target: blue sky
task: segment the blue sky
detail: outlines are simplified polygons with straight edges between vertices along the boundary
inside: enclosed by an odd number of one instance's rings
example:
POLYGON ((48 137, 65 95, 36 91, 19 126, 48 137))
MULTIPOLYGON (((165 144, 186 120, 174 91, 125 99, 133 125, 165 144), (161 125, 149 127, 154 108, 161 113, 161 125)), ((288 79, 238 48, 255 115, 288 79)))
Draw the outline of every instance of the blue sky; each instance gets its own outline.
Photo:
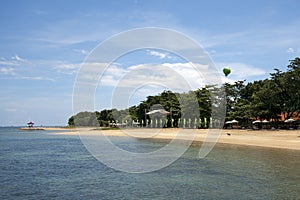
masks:
MULTIPOLYGON (((2 0, 0 8, 0 106, 0 126, 23 125, 30 120, 34 121, 37 125, 66 125, 68 119, 72 114, 72 94, 77 72, 89 53, 100 43, 115 34, 135 28, 152 27, 158 27, 176 30, 194 39, 207 51, 219 70, 225 67, 231 67, 232 73, 226 81, 246 80, 251 81, 267 78, 274 68, 285 70, 290 60, 300 55, 300 24, 299 1, 282 0, 274 1, 206 1, 192 0, 180 1, 170 0, 160 1, 156 0, 150 1, 127 0, 121 1, 76 1, 66 0, 62 1, 2 0)), ((120 76, 126 72, 126 68, 138 65, 151 64, 183 63, 181 59, 167 52, 151 50, 131 53, 127 58, 120 58, 112 68, 112 75, 120 76)), ((108 108, 109 103, 104 94, 112 88, 118 77, 112 77, 107 83, 108 88, 98 91, 96 109, 108 108)), ((150 88, 145 88, 133 103, 142 99, 145 92, 150 88)))

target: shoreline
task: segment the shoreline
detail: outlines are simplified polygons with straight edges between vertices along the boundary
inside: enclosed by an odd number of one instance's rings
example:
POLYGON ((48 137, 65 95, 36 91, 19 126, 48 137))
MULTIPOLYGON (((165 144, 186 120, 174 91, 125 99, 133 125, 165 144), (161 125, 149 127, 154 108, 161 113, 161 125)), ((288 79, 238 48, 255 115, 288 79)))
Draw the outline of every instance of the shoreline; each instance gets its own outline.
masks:
POLYGON ((36 126, 38 127, 21 127, 17 129, 22 130, 27 130, 25 131, 29 130, 33 130, 31 131, 38 130, 42 130, 55 131, 59 131, 64 130, 69 131, 74 129, 74 128, 58 127, 48 127, 44 126, 46 127, 40 126, 36 126))
POLYGON ((70 135, 97 136, 109 136, 128 137, 132 137, 142 139, 159 139, 170 140, 174 139, 179 132, 181 133, 180 140, 185 140, 190 138, 190 134, 196 133, 194 140, 196 142, 203 142, 207 135, 208 131, 220 131, 220 134, 217 143, 239 145, 256 146, 260 147, 275 148, 296 150, 300 150, 300 130, 250 130, 228 129, 183 129, 179 128, 159 129, 140 128, 126 129, 106 130, 96 129, 91 127, 87 128, 50 128, 44 127, 44 130, 65 130, 65 132, 55 132, 50 134, 65 135, 70 135))

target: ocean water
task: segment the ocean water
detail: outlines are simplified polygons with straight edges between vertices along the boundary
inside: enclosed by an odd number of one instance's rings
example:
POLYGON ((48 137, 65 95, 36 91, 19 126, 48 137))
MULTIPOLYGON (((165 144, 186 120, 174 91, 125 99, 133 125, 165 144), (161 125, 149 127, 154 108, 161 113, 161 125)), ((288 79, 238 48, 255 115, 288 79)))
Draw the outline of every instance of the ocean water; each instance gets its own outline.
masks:
MULTIPOLYGON (((232 145, 217 145, 205 159, 198 159, 199 144, 194 145, 179 159, 168 167, 154 172, 142 174, 133 174, 117 171, 102 164, 90 155, 77 136, 52 135, 50 131, 20 131, 15 128, 0 128, 0 199, 104 199, 300 199, 300 151, 232 145)), ((135 140, 121 137, 114 138, 114 142, 120 146, 128 149, 133 148, 141 152, 148 151, 165 145, 165 141, 147 140, 135 140)))

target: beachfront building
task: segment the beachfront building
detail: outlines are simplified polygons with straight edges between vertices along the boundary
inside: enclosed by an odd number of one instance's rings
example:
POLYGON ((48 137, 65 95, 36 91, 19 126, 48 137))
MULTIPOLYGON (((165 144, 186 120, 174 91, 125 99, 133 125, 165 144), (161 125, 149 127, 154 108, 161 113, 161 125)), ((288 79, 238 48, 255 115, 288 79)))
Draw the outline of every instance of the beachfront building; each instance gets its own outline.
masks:
MULTIPOLYGON (((145 114, 145 120, 149 121, 146 119, 146 115, 149 115, 150 117, 150 121, 148 124, 146 121, 146 125, 150 125, 151 128, 155 128, 168 127, 167 120, 167 115, 171 115, 171 112, 169 112, 163 109, 157 109, 150 111, 146 113, 145 114)), ((169 127, 173 126, 171 125, 171 123, 169 127)))

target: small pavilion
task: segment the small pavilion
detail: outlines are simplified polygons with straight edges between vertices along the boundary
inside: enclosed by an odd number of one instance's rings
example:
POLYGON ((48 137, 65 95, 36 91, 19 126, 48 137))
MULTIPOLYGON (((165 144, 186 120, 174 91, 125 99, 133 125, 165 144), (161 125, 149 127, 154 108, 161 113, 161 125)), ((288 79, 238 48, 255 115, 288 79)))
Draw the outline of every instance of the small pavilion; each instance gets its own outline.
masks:
POLYGON ((27 123, 27 126, 30 128, 32 128, 34 124, 32 121, 31 121, 27 123))
POLYGON ((163 109, 156 109, 158 110, 153 110, 145 114, 148 115, 169 115, 172 113, 170 112, 169 112, 163 109))

